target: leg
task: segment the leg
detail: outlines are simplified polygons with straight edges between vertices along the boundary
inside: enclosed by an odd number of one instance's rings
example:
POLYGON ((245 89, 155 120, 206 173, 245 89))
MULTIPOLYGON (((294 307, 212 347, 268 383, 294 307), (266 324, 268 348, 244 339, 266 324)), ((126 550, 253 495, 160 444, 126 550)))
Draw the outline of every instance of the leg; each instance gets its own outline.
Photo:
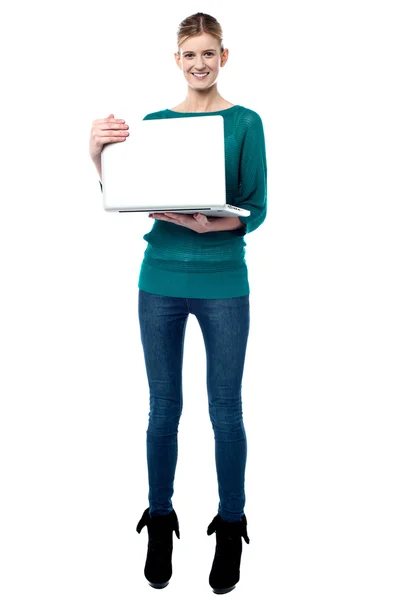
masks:
POLYGON ((139 321, 150 395, 150 410, 146 441, 149 488, 149 497, 150 514, 167 514, 173 510, 171 499, 174 491, 173 487, 178 453, 178 426, 182 410, 182 368, 184 339, 188 315, 187 304, 185 299, 149 294, 139 289, 139 321))
POLYGON ((242 400, 241 396, 242 380, 250 322, 249 295, 235 298, 207 300, 201 299, 190 300, 190 305, 199 322, 204 337, 207 359, 207 384, 210 418, 214 432, 215 446, 215 457, 220 500, 218 514, 226 521, 238 521, 244 516, 245 494, 245 470, 247 454, 247 443, 242 414, 242 400))

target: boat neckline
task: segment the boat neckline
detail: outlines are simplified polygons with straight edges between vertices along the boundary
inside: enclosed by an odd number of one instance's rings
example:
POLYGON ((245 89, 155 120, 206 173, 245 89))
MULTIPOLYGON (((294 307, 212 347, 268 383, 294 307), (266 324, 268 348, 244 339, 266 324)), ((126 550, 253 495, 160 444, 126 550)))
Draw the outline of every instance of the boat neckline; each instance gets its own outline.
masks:
POLYGON ((213 111, 193 112, 184 112, 176 111, 169 109, 164 109, 168 112, 179 115, 198 115, 217 114, 224 113, 240 107, 241 106, 237 104, 225 109, 222 109, 218 111, 213 111))

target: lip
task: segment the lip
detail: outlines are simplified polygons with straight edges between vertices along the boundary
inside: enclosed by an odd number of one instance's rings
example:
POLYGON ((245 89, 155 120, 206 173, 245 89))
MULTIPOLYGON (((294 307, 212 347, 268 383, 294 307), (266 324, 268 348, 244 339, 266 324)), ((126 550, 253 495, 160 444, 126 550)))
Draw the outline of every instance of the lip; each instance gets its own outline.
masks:
POLYGON ((209 74, 209 72, 204 72, 205 73, 197 72, 192 72, 191 74, 195 75, 196 74, 200 75, 204 74, 206 76, 204 78, 203 76, 204 80, 209 74), (206 75, 205 74, 206 73, 206 75))

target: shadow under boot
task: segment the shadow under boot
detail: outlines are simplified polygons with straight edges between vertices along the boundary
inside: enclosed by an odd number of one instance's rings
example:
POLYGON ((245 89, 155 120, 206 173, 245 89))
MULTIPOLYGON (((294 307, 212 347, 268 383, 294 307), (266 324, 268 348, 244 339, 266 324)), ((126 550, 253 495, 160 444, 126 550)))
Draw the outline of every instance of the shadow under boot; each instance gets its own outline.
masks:
POLYGON ((136 528, 137 532, 140 533, 144 526, 147 526, 148 534, 148 545, 147 556, 144 571, 144 575, 151 586, 155 588, 163 588, 167 586, 172 575, 173 530, 180 540, 179 524, 176 512, 173 509, 168 515, 159 515, 155 514, 150 517, 148 507, 144 512, 136 528))
POLYGON ((216 549, 211 571, 209 577, 209 583, 215 593, 220 594, 227 593, 234 589, 240 578, 240 567, 242 551, 242 536, 248 545, 250 541, 247 534, 247 522, 245 513, 240 522, 229 522, 222 520, 221 516, 218 514, 213 520, 208 527, 207 534, 210 535, 216 531, 216 549))

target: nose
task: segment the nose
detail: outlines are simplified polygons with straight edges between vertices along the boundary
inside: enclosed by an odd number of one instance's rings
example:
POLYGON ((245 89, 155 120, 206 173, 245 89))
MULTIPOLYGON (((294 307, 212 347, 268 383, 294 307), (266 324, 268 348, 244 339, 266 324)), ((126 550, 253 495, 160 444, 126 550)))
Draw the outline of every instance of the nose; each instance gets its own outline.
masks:
POLYGON ((203 70, 203 69, 205 66, 205 64, 202 58, 201 57, 196 61, 195 65, 195 69, 198 71, 203 70))

